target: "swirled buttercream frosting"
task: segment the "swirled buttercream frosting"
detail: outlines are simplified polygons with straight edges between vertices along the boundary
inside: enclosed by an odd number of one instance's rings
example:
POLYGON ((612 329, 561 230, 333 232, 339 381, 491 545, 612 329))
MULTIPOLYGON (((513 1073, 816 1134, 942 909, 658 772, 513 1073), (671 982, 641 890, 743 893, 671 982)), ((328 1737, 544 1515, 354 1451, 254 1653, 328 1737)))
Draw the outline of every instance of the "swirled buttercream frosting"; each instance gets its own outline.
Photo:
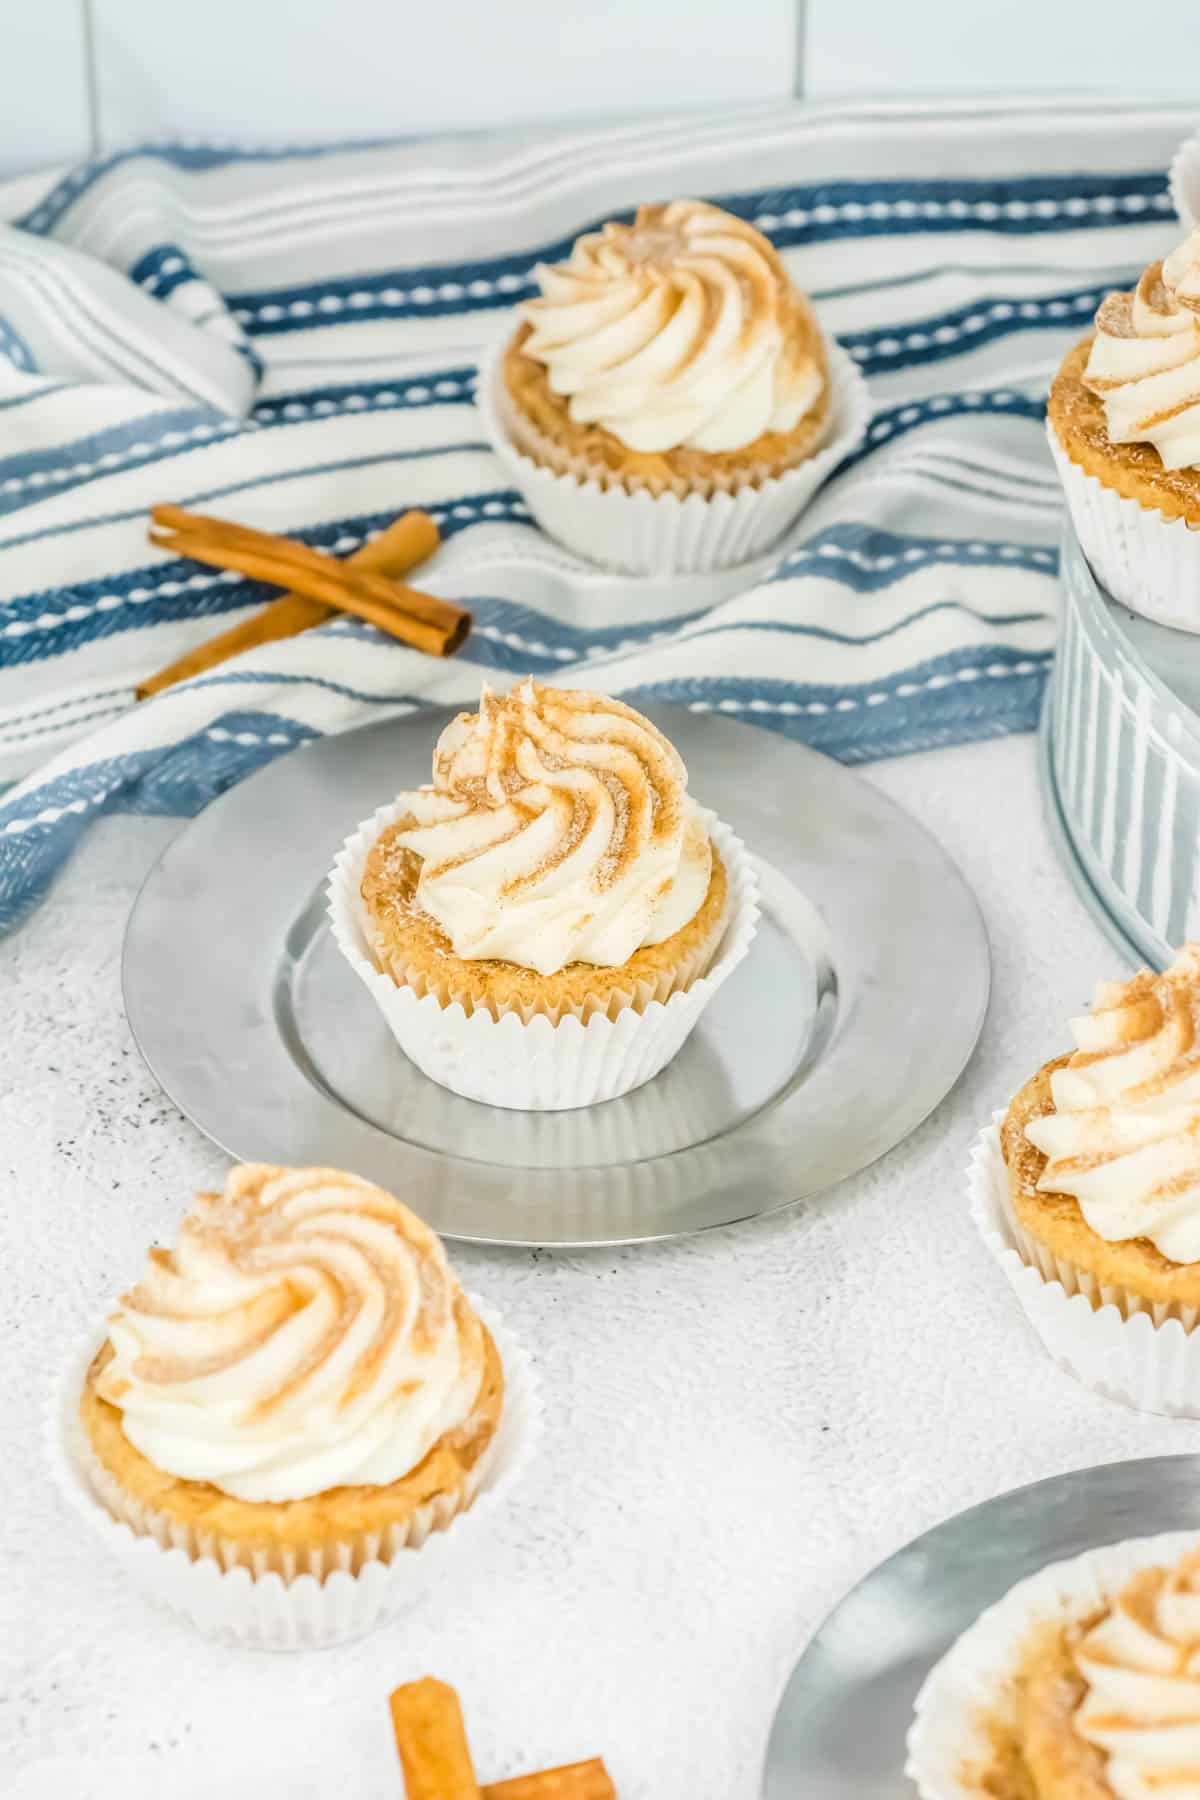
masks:
POLYGON ((684 446, 713 454, 742 448, 768 432, 789 433, 817 404, 825 384, 817 327, 769 241, 751 225, 714 206, 690 200, 640 207, 632 226, 613 222, 578 239, 567 262, 536 268, 541 294, 519 309, 531 328, 522 350, 545 365, 550 389, 567 400, 570 417, 581 425, 600 424, 634 452, 662 452, 684 446))
POLYGON ((1135 1577, 1103 1618, 1076 1645, 1075 1660, 1088 1689, 1072 1721, 1079 1736, 1106 1754, 1105 1778, 1119 1800, 1200 1800, 1200 1561, 1192 1555, 1173 1570, 1150 1569, 1135 1577))
POLYGON ((593 693, 544 687, 529 679, 503 697, 484 689, 478 713, 460 715, 442 732, 433 757, 433 786, 400 794, 401 819, 394 843, 421 858, 415 903, 437 923, 460 959, 502 959, 550 976, 573 961, 617 967, 642 946, 664 942, 696 915, 708 890, 712 865, 709 838, 687 789, 683 759, 659 730, 631 707, 593 693))
POLYGON ((1142 276, 1135 291, 1109 294, 1096 313, 1094 338, 1083 377, 1084 384, 1102 399, 1109 441, 1118 444, 1145 442, 1154 445, 1166 470, 1200 465, 1200 232, 1194 233, 1164 262, 1152 264, 1142 276))
POLYGON ((1168 1259, 1179 1264, 1200 1261, 1200 946, 1188 945, 1162 975, 1144 970, 1127 983, 1099 985, 1091 1014, 1071 1022, 1077 1051, 1050 1076, 1055 1112, 1027 1123, 1025 1136, 1048 1158, 1038 1188, 1076 1197, 1087 1225, 1107 1242, 1146 1238, 1168 1259))
POLYGON ((338 1171, 247 1165, 232 1170, 223 1193, 202 1195, 183 1223, 176 1248, 151 1250, 143 1277, 108 1323, 111 1356, 96 1381, 99 1396, 121 1411, 124 1434, 158 1469, 251 1502, 295 1500, 346 1485, 388 1485, 414 1470, 439 1438, 468 1421, 479 1395, 484 1367, 483 1330, 455 1281, 437 1236, 397 1199, 369 1183, 338 1171))

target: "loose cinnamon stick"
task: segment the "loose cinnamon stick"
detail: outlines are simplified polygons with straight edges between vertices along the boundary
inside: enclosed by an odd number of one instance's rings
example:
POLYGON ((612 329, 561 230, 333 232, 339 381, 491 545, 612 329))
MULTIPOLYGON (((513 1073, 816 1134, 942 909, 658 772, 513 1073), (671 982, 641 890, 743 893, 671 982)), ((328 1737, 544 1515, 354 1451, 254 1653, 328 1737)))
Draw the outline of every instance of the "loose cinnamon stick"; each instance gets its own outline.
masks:
POLYGON ((389 1698, 392 1720, 406 1787, 407 1800, 481 1800, 466 1738, 460 1704, 454 1688, 428 1677, 396 1688, 389 1698))
POLYGON ((377 574, 356 570, 297 542, 171 506, 157 506, 152 513, 151 542, 216 567, 231 569, 294 591, 306 597, 363 618, 429 654, 448 655, 461 646, 470 629, 470 614, 457 606, 377 574))
POLYGON ((602 1759, 598 1758, 486 1785, 482 1790, 483 1800, 616 1800, 616 1791, 602 1759))
MULTIPOLYGON (((337 609, 292 591, 227 631, 198 646, 139 685, 135 691, 137 700, 145 699, 169 687, 200 674, 248 650, 300 634, 334 617, 337 609)), ((427 512, 413 511, 401 515, 378 537, 362 545, 345 560, 348 566, 393 576, 403 574, 431 555, 441 542, 437 526, 427 512)))

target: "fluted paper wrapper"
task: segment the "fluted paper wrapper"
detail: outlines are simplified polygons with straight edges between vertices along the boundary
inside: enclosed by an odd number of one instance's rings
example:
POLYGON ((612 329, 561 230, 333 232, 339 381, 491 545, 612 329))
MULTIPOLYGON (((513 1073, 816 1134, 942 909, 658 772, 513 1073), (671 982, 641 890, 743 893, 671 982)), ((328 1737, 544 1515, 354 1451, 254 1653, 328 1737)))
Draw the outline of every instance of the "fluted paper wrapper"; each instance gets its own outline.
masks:
POLYGON ((1048 436, 1072 522, 1096 578, 1114 599, 1152 621, 1181 630, 1200 633, 1200 532, 1181 519, 1169 520, 1160 512, 1116 492, 1074 463, 1063 449, 1052 426, 1047 426, 1048 436))
POLYGON ((974 1145, 969 1174, 970 1213, 983 1239, 1009 1281, 1031 1326, 1054 1361, 1093 1391, 1141 1411, 1175 1417, 1200 1417, 1200 1332, 1196 1331, 1197 1309, 1156 1305, 1121 1287, 1099 1283, 1093 1275, 1047 1249, 1023 1228, 1013 1212, 999 1131, 1004 1115, 999 1113, 974 1145))
MULTIPOLYGON (((826 340, 833 407, 831 429, 821 449, 781 475, 753 475, 737 490, 654 495, 605 482, 582 465, 574 472, 548 467, 522 451, 514 441, 511 410, 503 379, 503 361, 512 329, 480 365, 477 398, 489 441, 541 528, 567 548, 604 567, 628 573, 658 575, 711 572, 764 556, 778 543, 837 465, 864 440, 871 415, 867 385, 852 358, 834 341, 826 340)), ((557 446, 546 454, 564 455, 557 446)))
POLYGON ((982 1790, 971 1774, 986 1768, 991 1748, 988 1725, 1011 1726, 1015 1721, 1014 1678, 1029 1642, 1041 1626, 1080 1622, 1112 1602, 1140 1569, 1172 1565, 1197 1545, 1196 1532, 1174 1532, 1102 1547, 1049 1566, 1016 1585, 969 1628, 933 1668, 918 1694, 908 1738, 906 1772, 922 1800, 978 1800, 982 1790))
POLYGON ((377 838, 403 812, 403 803, 389 803, 356 830, 343 847, 329 879, 329 914, 334 940, 373 996, 400 1048, 428 1077, 457 1094, 495 1106, 528 1111, 553 1111, 595 1104, 631 1092, 656 1076, 677 1054, 709 1002, 748 951, 759 919, 757 878, 739 838, 709 811, 700 814, 724 862, 729 889, 724 929, 711 965, 696 977, 684 966, 672 976, 676 991, 663 995, 646 984, 630 990, 620 1011, 606 1013, 598 1000, 554 1022, 542 1013, 525 1018, 512 1011, 499 1019, 478 1008, 468 1014, 462 1003, 399 984, 377 967, 371 948, 370 924, 360 893, 366 859, 377 838))
POLYGON ((489 1522, 528 1464, 540 1436, 541 1410, 537 1386, 526 1354, 490 1308, 471 1302, 493 1336, 505 1372, 505 1396, 499 1427, 490 1449, 463 1492, 419 1510, 406 1533, 396 1532, 352 1573, 333 1546, 326 1569, 289 1576, 263 1566, 257 1572, 235 1560, 238 1547, 197 1543, 190 1532, 143 1508, 120 1491, 92 1453, 77 1412, 82 1386, 105 1328, 98 1326, 57 1387, 47 1417, 47 1446, 52 1472, 68 1504, 148 1598, 190 1621, 205 1636, 233 1646, 277 1650, 317 1649, 356 1639, 400 1615, 485 1549, 489 1522))

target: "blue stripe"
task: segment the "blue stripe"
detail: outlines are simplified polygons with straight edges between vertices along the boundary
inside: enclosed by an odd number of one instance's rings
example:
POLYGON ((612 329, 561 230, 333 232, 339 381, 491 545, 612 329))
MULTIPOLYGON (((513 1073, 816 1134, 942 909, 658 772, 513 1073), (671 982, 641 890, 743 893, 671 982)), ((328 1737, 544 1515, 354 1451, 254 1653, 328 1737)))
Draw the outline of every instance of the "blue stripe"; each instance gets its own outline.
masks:
POLYGON ((182 247, 174 243, 164 243, 147 250, 128 271, 130 279, 157 298, 165 299, 178 287, 192 281, 203 280, 182 247))
MULTIPOLYGON (((119 468, 143 467, 208 444, 219 437, 280 427, 308 420, 368 411, 474 404, 475 369, 462 365, 394 381, 329 385, 298 396, 261 401, 251 420, 241 425, 202 407, 159 414, 42 452, 28 454, 0 461, 0 517, 42 496, 47 488, 97 480, 119 468), (183 432, 189 442, 164 445, 163 437, 183 432)), ((1034 419, 1045 413, 1026 397, 997 392, 992 395, 938 396, 918 404, 927 409, 921 420, 904 420, 898 428, 886 422, 910 407, 879 415, 870 440, 876 443, 913 423, 978 408, 1022 412, 1034 419)), ((1021 319, 1001 322, 1008 329, 1020 329, 1021 319)), ((434 454, 465 446, 441 446, 434 454)))
MULTIPOLYGON (((1033 728, 1051 658, 993 649, 957 652, 920 665, 899 681, 847 690, 799 683, 696 678, 645 684, 621 690, 633 704, 662 700, 751 719, 850 763, 1033 728)), ((122 812, 192 817, 228 787, 287 750, 320 734, 279 714, 232 711, 170 749, 130 753, 70 771, 23 798, 0 806, 0 932, 12 928, 37 903, 90 820, 104 813, 122 812), (45 811, 59 816, 31 825, 45 811)))
MULTIPOLYGON (((1109 288, 1088 287, 1032 298, 985 296, 966 306, 902 324, 845 334, 839 340, 867 375, 885 374, 975 351, 1014 332, 1087 326, 1109 288)), ((1131 285, 1140 271, 1131 270, 1128 278, 1131 285)))
MULTIPOLYGON (((118 469, 139 468, 207 446, 218 438, 269 430, 308 420, 373 410, 416 409, 453 402, 471 406, 474 399, 475 369, 460 368, 392 382, 355 383, 313 390, 302 399, 274 399, 261 402, 247 422, 226 418, 208 405, 163 412, 40 452, 32 452, 0 461, 0 517, 44 496, 47 488, 74 486, 106 476, 118 469), (164 438, 182 433, 186 442, 164 443, 164 438)), ((408 453, 431 456, 468 445, 447 445, 408 453)), ((259 360, 247 349, 253 363, 259 360)))
POLYGON ((477 374, 475 366, 462 364, 399 379, 330 384, 260 401, 253 412, 258 423, 292 422, 339 413, 372 410, 421 409, 434 405, 473 404, 477 374))
POLYGON ((39 366, 31 348, 25 339, 8 319, 0 314, 0 355, 4 356, 18 369, 28 373, 36 373, 39 366))
MULTIPOLYGON (((213 570, 187 557, 133 568, 111 578, 82 582, 0 602, 0 667, 11 667, 56 656, 125 631, 183 619, 219 618, 226 613, 278 598, 277 588, 213 570), (70 618, 71 612, 84 607, 91 609, 85 618, 70 618)), ((517 494, 498 490, 456 500, 452 506, 432 510, 445 540, 472 523, 527 517, 517 494)), ((293 531, 291 535, 318 548, 345 554, 391 522, 392 513, 374 513, 293 531)))
POLYGON ((1044 397, 1035 398, 1010 389, 977 389, 966 392, 943 393, 876 412, 868 431, 866 441, 840 465, 839 473, 860 463, 885 443, 892 441, 925 424, 963 415, 1006 415, 1041 421, 1045 418, 1046 402, 1044 397))
POLYGON ((226 788, 289 749, 318 735, 305 725, 275 714, 232 712, 172 747, 129 753, 72 770, 25 797, 0 806, 0 932, 13 928, 36 905, 88 824, 101 814, 130 813, 192 817, 226 788), (14 832, 13 823, 37 820, 46 811, 59 816, 14 832))
MULTIPOLYGON (((1014 179, 840 182, 712 196, 718 205, 763 229, 781 249, 848 238, 976 231, 1022 236, 1128 225, 1132 221, 1170 216, 1172 208, 1164 174, 1158 170, 1117 176, 1063 175, 1014 179)), ((447 316, 506 307, 533 292, 535 264, 568 257, 577 231, 515 256, 387 269, 370 275, 240 293, 229 301, 240 323, 256 337, 359 319, 447 316)), ((627 210, 605 216, 628 223, 633 215, 627 210)), ((596 230, 603 221, 596 218, 580 229, 596 230)))
POLYGON ((29 496, 40 498, 53 486, 74 485, 82 481, 140 461, 151 460, 156 439, 159 454, 176 454, 184 445, 163 446, 162 439, 173 434, 190 435, 200 423, 206 426, 209 441, 219 435, 231 435, 236 426, 226 429, 215 410, 187 407, 155 412, 66 443, 0 459, 0 513, 9 512, 26 503, 29 496))
MULTIPOLYGON (((273 588, 215 571, 184 557, 170 562, 147 564, 112 577, 21 596, 0 604, 0 668, 33 662, 130 629, 185 619, 215 617, 271 599, 273 588), (93 609, 84 619, 67 616, 81 606, 93 609), (34 623, 49 616, 60 622, 40 626, 34 623), (16 623, 30 628, 19 632, 5 631, 16 623)), ((978 539, 959 541, 908 536, 844 521, 814 536, 788 558, 772 579, 786 582, 814 574, 840 583, 856 594, 878 592, 925 566, 967 569, 978 566, 1019 568, 1052 576, 1057 554, 1049 549, 978 539)), ((657 615, 618 625, 579 626, 500 597, 479 596, 470 600, 478 625, 499 638, 474 635, 469 657, 487 667, 519 672, 528 664, 541 672, 581 658, 647 642, 666 631, 677 632, 694 623, 703 613, 657 615)), ((475 523, 527 518, 521 500, 513 491, 493 491, 465 497, 431 511, 445 539, 475 523)), ((386 526, 390 515, 374 512, 293 531, 293 535, 316 548, 343 555, 386 526)), ((871 644, 893 633, 900 625, 890 625, 881 632, 860 634, 847 641, 871 644)), ((373 628, 345 620, 343 629, 373 634, 373 628)), ((712 630, 747 628, 745 622, 731 621, 712 630)))
MULTIPOLYGON (((389 450, 372 455, 302 464, 283 470, 275 468, 247 478, 181 494, 178 502, 190 507, 204 506, 258 489, 321 475, 350 474, 363 469, 426 460, 436 464, 437 459, 461 452, 484 452, 487 446, 477 441, 407 450, 389 450)), ((41 542, 48 542, 78 532, 86 532, 104 525, 145 521, 144 506, 118 512, 104 513, 11 535, 0 541, 0 550, 41 542)), ((456 518, 469 511, 473 496, 467 495, 438 503, 430 499, 426 508, 439 519, 448 517, 452 507, 456 518)), ((494 498, 500 502, 496 516, 509 507, 513 517, 529 517, 509 490, 490 490, 480 498, 485 502, 494 498)))
POLYGON ((622 696, 636 705, 658 700, 730 716, 772 729, 850 764, 1032 730, 1037 724, 1052 653, 1029 654, 995 646, 957 651, 921 664, 888 681, 856 687, 810 685, 765 679, 686 678, 621 688, 622 696))
POLYGON ((39 385, 23 393, 0 398, 0 411, 8 411, 27 406, 51 393, 61 390, 70 384, 63 381, 46 379, 39 385))
POLYGON ((860 594, 878 591, 925 565, 1020 567, 1053 576, 1057 569, 1057 550, 1004 540, 935 538, 898 533, 863 523, 842 522, 814 535, 787 556, 770 579, 776 582, 793 580, 805 574, 816 574, 839 580, 860 594))
MULTIPOLYGON (((14 511, 53 485, 63 486, 101 477, 117 468, 142 467, 238 432, 271 429, 310 420, 370 411, 420 409, 436 405, 473 405, 477 370, 460 364, 399 379, 332 384, 260 402, 245 425, 223 418, 206 406, 160 414, 39 453, 29 453, 0 462, 0 515, 14 511), (182 444, 162 444, 162 438, 181 431, 194 441, 182 444), (30 482, 27 478, 37 470, 47 479, 30 482), (98 465, 99 456, 111 458, 106 468, 98 465)), ((961 351, 961 341, 938 345, 937 333, 960 330, 988 307, 993 310, 988 337, 1040 323, 1062 323, 1059 315, 1036 320, 1024 308, 1048 309, 1063 299, 1056 296, 1041 302, 992 301, 940 315, 908 329, 854 334, 844 341, 870 374, 961 351), (995 307, 1012 308, 1012 312, 995 318, 995 307), (929 339, 928 348, 913 346, 913 339, 929 339)), ((957 410, 968 410, 980 402, 965 397, 957 410)), ((933 411, 949 412, 951 407, 942 404, 933 411)))

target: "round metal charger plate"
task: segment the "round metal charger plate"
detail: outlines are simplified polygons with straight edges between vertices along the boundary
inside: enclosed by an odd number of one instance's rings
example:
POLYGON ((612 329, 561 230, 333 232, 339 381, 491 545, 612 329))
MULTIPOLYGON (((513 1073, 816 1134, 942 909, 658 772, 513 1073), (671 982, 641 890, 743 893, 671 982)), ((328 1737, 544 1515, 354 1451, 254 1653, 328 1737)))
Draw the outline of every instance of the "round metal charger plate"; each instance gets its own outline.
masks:
POLYGON ((990 968, 985 931, 972 893, 938 844, 861 777, 800 745, 728 720, 657 706, 648 709, 687 760, 692 792, 730 823, 757 857, 764 913, 749 955, 720 990, 675 1062, 642 1090, 593 1108, 541 1115, 493 1109, 455 1096, 423 1077, 398 1050, 368 992, 338 951, 325 924, 325 877, 344 838, 397 790, 427 781, 433 742, 450 714, 420 714, 307 745, 229 791, 178 836, 150 874, 129 918, 123 972, 127 1016, 141 1052, 169 1095, 204 1132, 241 1160, 344 1166, 399 1192, 445 1237, 491 1244, 578 1247, 679 1236, 787 1207, 865 1167, 915 1129, 953 1085, 974 1048, 986 1009, 990 968))
POLYGON ((1041 1481, 974 1507, 927 1532, 876 1568, 841 1602, 809 1643, 785 1689, 768 1744, 763 1800, 912 1800, 913 1787, 904 1775, 905 1743, 915 1697, 926 1675, 954 1640, 1017 1582, 1050 1563, 1123 1539, 1200 1528, 1200 1456, 1185 1455, 1107 1464, 1041 1481))

